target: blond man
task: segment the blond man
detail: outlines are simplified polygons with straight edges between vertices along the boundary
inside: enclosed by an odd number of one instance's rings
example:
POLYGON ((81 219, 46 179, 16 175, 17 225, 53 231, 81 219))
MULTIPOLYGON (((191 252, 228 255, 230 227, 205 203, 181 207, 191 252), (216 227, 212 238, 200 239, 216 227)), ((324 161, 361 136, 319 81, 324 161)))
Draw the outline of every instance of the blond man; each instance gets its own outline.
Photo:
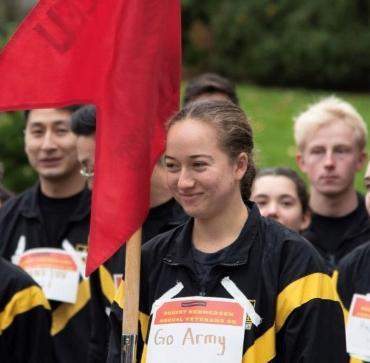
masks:
POLYGON ((307 176, 310 187, 310 207, 313 213, 311 224, 304 233, 305 237, 311 241, 325 259, 331 270, 335 268, 339 260, 355 248, 369 239, 370 235, 370 225, 365 206, 364 199, 360 194, 356 192, 354 182, 356 173, 363 168, 366 159, 367 127, 363 119, 353 106, 337 97, 331 96, 320 101, 310 106, 294 120, 294 136, 298 150, 296 158, 301 171, 307 176))

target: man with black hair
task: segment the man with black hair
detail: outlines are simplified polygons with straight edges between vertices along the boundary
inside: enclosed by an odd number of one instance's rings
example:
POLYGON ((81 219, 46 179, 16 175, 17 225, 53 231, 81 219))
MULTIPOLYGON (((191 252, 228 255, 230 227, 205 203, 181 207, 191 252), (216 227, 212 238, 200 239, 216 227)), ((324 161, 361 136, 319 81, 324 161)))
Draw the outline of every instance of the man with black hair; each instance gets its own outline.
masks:
POLYGON ((190 80, 187 85, 185 90, 183 102, 185 106, 191 102, 198 101, 223 100, 228 100, 237 105, 239 105, 239 100, 236 91, 235 86, 232 81, 215 73, 204 73, 190 80))
POLYGON ((86 105, 77 110, 72 116, 72 130, 77 136, 77 156, 81 166, 80 172, 87 180, 88 185, 91 190, 92 186, 95 160, 95 141, 96 119, 96 107, 93 105, 86 105))
MULTIPOLYGON (((24 134, 25 150, 30 164, 39 176, 39 182, 19 195, 7 201, 0 211, 0 254, 8 260, 19 261, 24 251, 36 248, 55 248, 68 253, 78 266, 83 266, 86 250, 90 213, 90 193, 80 172, 76 148, 77 138, 71 130, 71 116, 77 106, 55 109, 34 109, 25 112, 25 125, 24 134)), ((82 267, 79 281, 73 286, 76 297, 76 303, 63 301, 63 296, 57 301, 48 296, 52 311, 52 326, 51 330, 57 361, 61 363, 86 362, 90 322, 89 307, 90 293, 88 280, 82 277, 82 267)), ((55 285, 56 279, 50 282, 55 285)), ((72 281, 67 280, 69 287, 72 281)))
MULTIPOLYGON (((90 278, 91 296, 92 328, 90 333, 89 354, 88 361, 91 363, 106 362, 110 327, 109 318, 110 308, 119 285, 124 267, 125 251, 124 245, 120 250, 93 273, 90 278)), ((163 161, 159 159, 153 171, 151 181, 151 203, 148 216, 142 227, 142 244, 156 235, 175 227, 187 219, 182 209, 172 197, 167 186, 163 161)), ((81 164, 81 174, 85 176, 91 188, 93 184, 95 155, 95 143, 96 109, 94 105, 86 105, 72 114, 72 130, 77 134, 77 148, 78 158, 81 164)))

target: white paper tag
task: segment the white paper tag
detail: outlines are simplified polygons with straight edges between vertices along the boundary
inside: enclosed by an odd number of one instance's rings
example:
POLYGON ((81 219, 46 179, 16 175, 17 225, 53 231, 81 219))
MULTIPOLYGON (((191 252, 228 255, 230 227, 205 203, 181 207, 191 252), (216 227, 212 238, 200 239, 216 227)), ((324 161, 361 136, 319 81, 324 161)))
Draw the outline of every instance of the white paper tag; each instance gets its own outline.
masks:
POLYGON ((231 299, 204 297, 195 297, 177 298, 162 302, 153 309, 153 316, 148 343, 147 363, 161 363, 166 362, 177 363, 200 362, 210 362, 221 363, 240 362, 242 358, 246 316, 245 309, 236 301, 231 299))
POLYGON ((79 279, 79 270, 75 261, 69 253, 61 249, 49 248, 37 248, 28 250, 19 256, 17 264, 33 277, 33 278, 42 288, 47 299, 70 303, 74 303, 76 302, 79 279))
POLYGON ((347 352, 354 357, 366 361, 370 361, 370 297, 365 295, 355 294, 352 299, 349 316, 346 328, 346 338, 347 352))

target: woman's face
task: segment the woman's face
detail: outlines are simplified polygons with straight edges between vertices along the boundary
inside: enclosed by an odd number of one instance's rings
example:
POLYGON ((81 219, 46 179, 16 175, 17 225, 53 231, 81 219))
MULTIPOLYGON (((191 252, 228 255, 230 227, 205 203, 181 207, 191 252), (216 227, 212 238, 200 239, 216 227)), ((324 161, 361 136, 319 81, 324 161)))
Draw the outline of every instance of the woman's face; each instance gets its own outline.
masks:
POLYGON ((165 160, 167 171, 168 186, 176 199, 182 206, 188 215, 201 219, 208 219, 225 213, 236 198, 240 198, 240 182, 246 170, 248 157, 242 152, 234 163, 219 146, 217 132, 213 125, 192 119, 187 119, 176 123, 169 129, 167 137, 167 144, 165 160))
POLYGON ((263 216, 272 218, 285 225, 291 229, 298 232, 308 227, 310 220, 309 214, 303 215, 302 206, 298 196, 297 189, 293 181, 287 177, 283 176, 277 176, 267 175, 259 177, 254 181, 251 198, 257 205, 260 211, 263 216))

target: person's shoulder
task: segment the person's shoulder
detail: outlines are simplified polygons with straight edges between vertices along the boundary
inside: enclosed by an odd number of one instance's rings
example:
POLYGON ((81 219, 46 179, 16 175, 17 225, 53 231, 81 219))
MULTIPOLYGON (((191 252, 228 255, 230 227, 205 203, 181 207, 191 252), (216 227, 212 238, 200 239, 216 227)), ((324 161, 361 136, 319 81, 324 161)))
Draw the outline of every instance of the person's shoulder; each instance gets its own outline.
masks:
POLYGON ((353 250, 339 262, 338 271, 337 290, 342 302, 346 309, 349 309, 353 294, 355 293, 364 294, 368 293, 370 288, 370 274, 368 273, 370 264, 370 241, 353 250))
POLYGON ((35 192, 36 194, 35 186, 32 187, 25 190, 19 194, 8 199, 0 209, 0 220, 9 214, 13 214, 15 210, 21 209, 29 205, 34 194, 35 192))
POLYGON ((310 242, 300 235, 277 222, 264 217, 263 222, 265 226, 265 236, 266 240, 265 249, 265 253, 268 258, 269 263, 279 266, 282 281, 287 284, 291 281, 313 274, 318 273, 329 274, 324 261, 317 250, 313 246, 310 242))
POLYGON ((274 220, 269 218, 261 217, 263 223, 268 244, 270 248, 278 249, 287 248, 294 250, 315 251, 311 243, 305 238, 301 235, 285 226, 274 220))
POLYGON ((319 254, 312 245, 311 243, 306 240, 303 236, 283 225, 274 219, 261 216, 255 205, 252 206, 250 216, 254 219, 253 228, 257 225, 260 235, 260 237, 263 242, 265 254, 275 259, 286 258, 304 260, 309 257, 321 264, 323 262, 319 254))
POLYGON ((14 292, 22 290, 28 287, 34 286, 38 286, 31 276, 19 267, 15 265, 1 257, 0 258, 0 268, 2 279, 2 286, 12 290, 14 292))
POLYGON ((164 255, 168 250, 170 246, 176 238, 176 236, 180 234, 184 227, 184 224, 181 224, 165 232, 159 234, 154 237, 147 242, 142 246, 142 253, 143 257, 150 255, 164 255))
POLYGON ((338 268, 339 272, 346 270, 350 270, 361 269, 366 266, 370 266, 370 240, 358 247, 352 251, 339 262, 338 268))

